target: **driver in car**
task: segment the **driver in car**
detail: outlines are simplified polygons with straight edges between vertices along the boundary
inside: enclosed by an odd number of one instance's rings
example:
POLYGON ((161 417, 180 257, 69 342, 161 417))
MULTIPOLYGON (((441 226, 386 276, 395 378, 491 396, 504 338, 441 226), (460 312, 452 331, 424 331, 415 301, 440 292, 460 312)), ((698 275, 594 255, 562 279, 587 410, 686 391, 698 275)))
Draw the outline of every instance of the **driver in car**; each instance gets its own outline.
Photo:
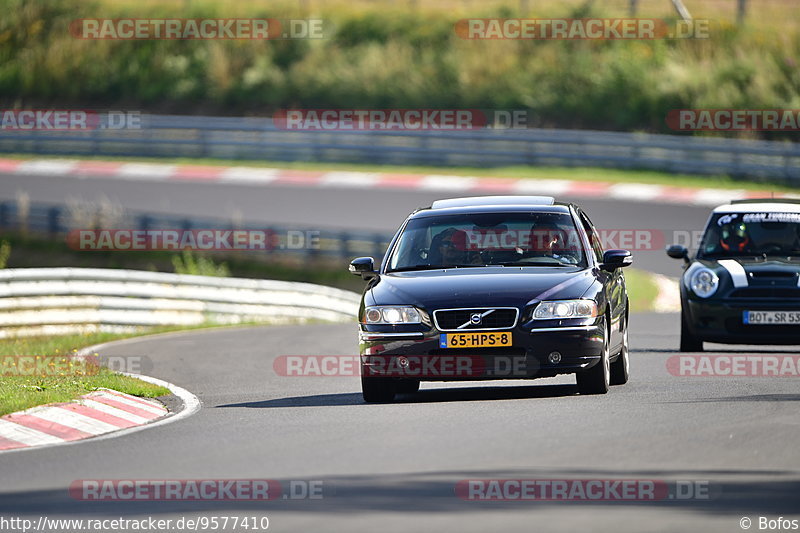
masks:
POLYGON ((720 229, 720 235, 719 244, 722 249, 728 252, 751 252, 754 248, 753 243, 745 222, 737 221, 724 224, 720 229))
POLYGON ((446 229, 435 236, 431 241, 430 256, 430 260, 431 264, 440 264, 444 266, 448 266, 468 264, 480 264, 480 258, 477 254, 469 252, 467 248, 467 235, 465 231, 450 227, 446 229))

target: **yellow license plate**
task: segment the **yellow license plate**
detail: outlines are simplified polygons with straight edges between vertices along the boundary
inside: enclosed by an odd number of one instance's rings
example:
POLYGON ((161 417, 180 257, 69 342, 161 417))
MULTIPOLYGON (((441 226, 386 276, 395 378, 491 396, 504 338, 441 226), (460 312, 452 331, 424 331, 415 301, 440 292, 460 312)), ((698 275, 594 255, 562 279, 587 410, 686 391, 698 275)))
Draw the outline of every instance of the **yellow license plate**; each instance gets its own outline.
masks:
POLYGON ((440 334, 440 348, 474 348, 497 347, 512 346, 512 332, 470 332, 468 333, 454 333, 440 334))

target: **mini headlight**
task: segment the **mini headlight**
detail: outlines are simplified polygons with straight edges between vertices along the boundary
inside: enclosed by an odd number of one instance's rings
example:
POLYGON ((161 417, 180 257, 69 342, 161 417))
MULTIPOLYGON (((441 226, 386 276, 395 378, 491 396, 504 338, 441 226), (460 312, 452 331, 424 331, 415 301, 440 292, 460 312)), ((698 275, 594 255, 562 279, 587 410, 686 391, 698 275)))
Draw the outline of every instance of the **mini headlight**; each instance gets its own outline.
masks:
POLYGON ((597 316, 598 312, 596 303, 592 300, 563 300, 561 301, 543 301, 536 307, 532 315, 532 319, 539 320, 551 319, 574 318, 588 318, 597 316))
POLYGON ((702 268, 695 271, 691 276, 689 282, 689 286, 696 295, 702 298, 707 298, 713 295, 718 290, 719 282, 717 275, 712 271, 706 268, 702 268))
POLYGON ((430 320, 427 314, 423 311, 411 306, 374 306, 365 308, 364 317, 366 324, 409 324, 422 323, 430 325, 430 320))

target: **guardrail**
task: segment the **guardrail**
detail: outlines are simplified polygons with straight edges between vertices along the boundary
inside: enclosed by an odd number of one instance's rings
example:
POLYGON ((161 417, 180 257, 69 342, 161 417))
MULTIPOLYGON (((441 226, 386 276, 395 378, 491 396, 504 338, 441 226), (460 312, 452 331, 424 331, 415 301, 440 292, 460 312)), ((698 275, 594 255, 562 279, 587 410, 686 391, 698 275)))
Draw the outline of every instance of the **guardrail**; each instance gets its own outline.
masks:
POLYGON ((723 174, 797 184, 800 180, 800 143, 669 135, 575 130, 529 129, 486 129, 458 131, 299 131, 280 129, 268 118, 142 115, 142 129, 73 131, 0 131, 0 152, 64 155, 172 157, 368 163, 381 164, 489 167, 515 165, 544 165, 650 169, 678 173, 723 174))
POLYGON ((234 324, 246 322, 280 323, 313 320, 340 322, 355 320, 360 296, 353 292, 308 283, 232 278, 221 278, 128 270, 69 268, 0 269, 0 338, 48 334, 62 334, 95 331, 124 331, 147 326, 218 324, 234 324))
MULTIPOLYGON (((303 256, 307 259, 328 258, 347 261, 357 256, 382 257, 392 237, 390 234, 371 232, 320 230, 306 228, 256 224, 220 219, 208 219, 147 213, 131 213, 118 206, 108 205, 92 205, 70 206, 29 203, 18 201, 0 201, 0 231, 11 231, 19 233, 36 233, 52 240, 67 239, 68 231, 89 229, 162 230, 167 229, 188 231, 206 229, 229 230, 260 230, 275 240, 262 250, 258 249, 236 252, 240 254, 303 256)), ((85 250, 88 255, 94 252, 85 250)))

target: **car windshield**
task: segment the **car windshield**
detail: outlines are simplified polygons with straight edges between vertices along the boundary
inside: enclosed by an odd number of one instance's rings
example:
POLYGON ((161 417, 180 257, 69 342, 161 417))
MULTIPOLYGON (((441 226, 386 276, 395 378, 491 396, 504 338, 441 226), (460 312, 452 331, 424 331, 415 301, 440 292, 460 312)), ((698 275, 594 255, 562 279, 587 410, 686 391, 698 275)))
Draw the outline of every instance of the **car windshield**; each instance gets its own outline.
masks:
POLYGON ((729 214, 717 214, 712 217, 707 228, 698 253, 699 258, 758 256, 768 255, 790 257, 800 257, 800 213, 780 212, 746 212, 729 214))
POLYGON ((448 215, 420 217, 409 221, 394 248, 388 266, 388 271, 403 271, 490 266, 543 266, 586 267, 586 259, 583 243, 577 231, 571 216, 567 213, 531 212, 525 213, 504 213, 448 215))

